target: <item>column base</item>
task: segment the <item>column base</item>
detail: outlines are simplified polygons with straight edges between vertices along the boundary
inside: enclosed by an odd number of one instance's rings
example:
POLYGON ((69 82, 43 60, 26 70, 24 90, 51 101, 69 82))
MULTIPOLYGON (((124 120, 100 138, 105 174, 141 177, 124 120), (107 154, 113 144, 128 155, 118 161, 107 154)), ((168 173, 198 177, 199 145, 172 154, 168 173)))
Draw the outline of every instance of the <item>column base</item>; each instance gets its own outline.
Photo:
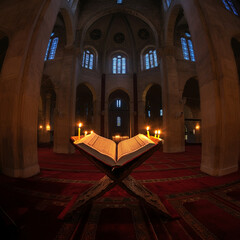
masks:
POLYGON ((208 174, 212 176, 222 176, 233 173, 238 171, 238 165, 236 165, 226 168, 220 169, 216 169, 210 168, 206 166, 201 165, 200 171, 201 170, 203 172, 208 174))
POLYGON ((2 173, 8 176, 16 178, 26 178, 31 177, 39 173, 40 171, 40 169, 39 164, 35 164, 35 165, 21 169, 4 168, 3 166, 2 171, 2 173))

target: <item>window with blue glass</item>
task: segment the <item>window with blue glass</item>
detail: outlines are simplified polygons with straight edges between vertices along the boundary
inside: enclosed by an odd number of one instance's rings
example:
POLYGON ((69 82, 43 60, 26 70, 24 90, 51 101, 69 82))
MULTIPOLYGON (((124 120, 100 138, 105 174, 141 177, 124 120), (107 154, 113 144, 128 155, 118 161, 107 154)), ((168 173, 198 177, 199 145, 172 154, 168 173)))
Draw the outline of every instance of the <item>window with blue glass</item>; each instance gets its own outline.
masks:
POLYGON ((170 5, 172 0, 165 0, 166 3, 169 8, 170 5))
POLYGON ((112 73, 115 74, 126 74, 126 57, 125 57, 122 55, 117 55, 112 58, 112 73))
POLYGON ((187 60, 193 61, 194 63, 195 59, 195 56, 193 48, 192 39, 191 41, 191 36, 190 34, 186 32, 184 36, 182 37, 181 38, 182 51, 184 59, 187 60))
POLYGON ((236 1, 230 0, 222 0, 222 1, 224 5, 227 10, 232 12, 236 15, 239 16, 239 11, 235 2, 236 1))
POLYGON ((83 54, 82 63, 82 67, 92 70, 94 65, 94 55, 92 51, 88 49, 84 50, 83 54))
POLYGON ((124 2, 121 0, 117 0, 117 4, 122 4, 124 2))
POLYGON ((117 127, 120 127, 121 125, 121 117, 119 116, 117 116, 117 122, 116 123, 117 127))
POLYGON ((149 51, 145 52, 144 58, 144 62, 145 68, 146 70, 157 67, 158 65, 157 59, 157 55, 156 50, 150 49, 152 50, 147 50, 149 51))
POLYGON ((47 48, 47 49, 44 60, 46 61, 47 60, 53 60, 55 57, 56 52, 59 39, 60 38, 56 37, 54 33, 52 33, 50 38, 49 41, 47 48))
POLYGON ((117 99, 116 102, 116 106, 117 108, 121 108, 121 99, 117 99))
POLYGON ((152 117, 151 116, 151 111, 149 109, 147 112, 148 118, 152 117))

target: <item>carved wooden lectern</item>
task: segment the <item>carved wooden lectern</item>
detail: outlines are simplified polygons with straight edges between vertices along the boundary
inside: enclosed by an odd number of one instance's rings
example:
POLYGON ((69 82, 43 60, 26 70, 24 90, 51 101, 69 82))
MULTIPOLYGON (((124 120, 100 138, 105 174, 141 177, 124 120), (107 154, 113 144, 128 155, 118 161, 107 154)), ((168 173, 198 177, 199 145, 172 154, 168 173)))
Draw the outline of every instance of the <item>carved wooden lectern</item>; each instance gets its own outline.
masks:
POLYGON ((103 163, 80 148, 74 142, 79 137, 71 137, 70 142, 99 169, 106 174, 104 177, 99 180, 96 184, 91 187, 86 191, 79 196, 74 205, 70 210, 65 217, 69 217, 73 213, 76 211, 80 211, 85 205, 98 198, 111 189, 116 185, 118 185, 129 193, 145 203, 149 205, 161 213, 161 215, 168 219, 172 219, 165 207, 156 194, 155 194, 150 191, 144 186, 132 177, 130 175, 131 172, 149 158, 155 151, 159 149, 161 145, 160 141, 156 139, 152 139, 155 144, 152 148, 147 151, 133 160, 124 165, 120 167, 114 168, 107 165, 103 163))

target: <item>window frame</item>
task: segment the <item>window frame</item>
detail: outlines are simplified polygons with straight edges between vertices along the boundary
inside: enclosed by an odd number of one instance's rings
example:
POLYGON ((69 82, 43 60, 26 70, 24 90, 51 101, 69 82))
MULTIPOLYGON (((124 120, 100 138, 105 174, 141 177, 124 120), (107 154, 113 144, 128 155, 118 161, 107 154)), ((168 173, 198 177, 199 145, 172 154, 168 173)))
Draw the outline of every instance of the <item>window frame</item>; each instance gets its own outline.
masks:
POLYGON ((91 47, 87 46, 83 49, 82 59, 81 60, 81 65, 82 69, 95 70, 97 65, 97 57, 96 50, 91 47), (86 54, 87 52, 87 56, 86 54), (87 59, 87 63, 86 61, 87 59))
POLYGON ((155 47, 150 47, 148 46, 143 50, 141 55, 142 63, 142 69, 143 71, 147 71, 155 69, 159 66, 158 60, 157 51, 155 47), (149 65, 149 67, 146 66, 149 65), (151 62, 152 60, 152 64, 151 62), (147 63, 148 61, 148 65, 147 63))
POLYGON ((58 45, 59 41, 59 37, 53 32, 52 31, 48 44, 47 49, 45 54, 44 61, 54 60, 55 58, 58 45))
POLYGON ((240 11, 239 7, 240 7, 238 3, 236 1, 230 0, 222 0, 222 4, 224 5, 225 9, 237 16, 240 16, 240 11))
POLYGON ((126 54, 121 52, 116 52, 116 53, 112 55, 111 60, 111 73, 115 75, 126 75, 128 71, 128 65, 127 67, 128 59, 128 58, 126 54), (124 66, 126 67, 123 67, 124 66))
POLYGON ((196 62, 195 54, 194 51, 192 42, 191 35, 190 33, 186 31, 186 32, 183 33, 180 37, 181 46, 183 59, 187 61, 196 62))

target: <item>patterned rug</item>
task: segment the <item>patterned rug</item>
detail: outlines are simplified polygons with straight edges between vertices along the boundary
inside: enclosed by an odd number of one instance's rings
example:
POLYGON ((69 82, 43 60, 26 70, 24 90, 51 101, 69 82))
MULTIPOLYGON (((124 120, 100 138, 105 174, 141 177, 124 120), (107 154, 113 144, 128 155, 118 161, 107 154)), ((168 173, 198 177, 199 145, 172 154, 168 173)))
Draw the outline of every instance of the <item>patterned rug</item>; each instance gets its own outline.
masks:
POLYGON ((19 236, 15 239, 26 240, 48 240, 57 239, 86 240, 101 239, 128 240, 187 239, 240 239, 240 172, 221 177, 212 177, 200 172, 201 146, 186 146, 186 153, 167 154, 160 151, 155 152, 147 161, 134 171, 131 175, 151 191, 158 195, 160 199, 174 218, 173 220, 167 221, 158 213, 146 206, 117 186, 81 211, 76 211, 70 219, 60 220, 76 202, 78 196, 104 176, 100 171, 78 152, 74 154, 54 154, 51 148, 39 148, 39 154, 40 174, 29 179, 15 179, 0 175, 0 205, 16 224, 19 230, 19 236))

